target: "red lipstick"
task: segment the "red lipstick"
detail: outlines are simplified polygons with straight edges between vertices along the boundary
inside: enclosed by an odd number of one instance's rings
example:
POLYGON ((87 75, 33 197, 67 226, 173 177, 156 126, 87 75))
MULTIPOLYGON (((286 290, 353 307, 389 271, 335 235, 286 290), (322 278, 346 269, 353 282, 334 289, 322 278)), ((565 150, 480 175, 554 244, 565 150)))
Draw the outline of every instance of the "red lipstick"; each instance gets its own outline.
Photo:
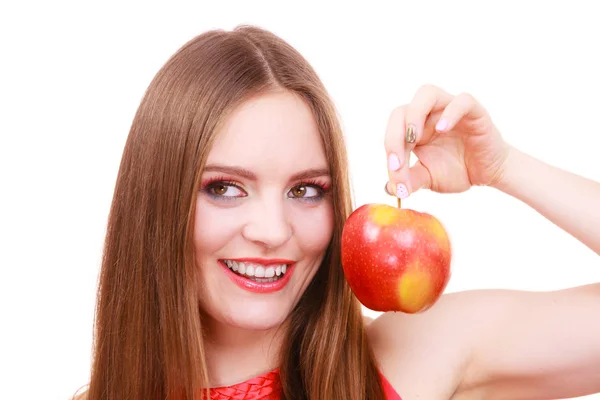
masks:
POLYGON ((245 262, 263 265, 267 266, 275 264, 292 264, 296 261, 285 259, 277 259, 255 258, 234 258, 232 259, 227 259, 229 260, 239 262, 245 262))
POLYGON ((254 263, 264 265, 266 266, 276 264, 287 264, 286 271, 282 277, 272 282, 258 282, 238 274, 228 268, 223 260, 219 260, 219 263, 222 267, 226 275, 237 285, 241 288, 248 291, 261 294, 274 293, 284 288, 290 280, 296 263, 290 260, 278 259, 241 258, 239 259, 227 259, 232 261, 254 263))

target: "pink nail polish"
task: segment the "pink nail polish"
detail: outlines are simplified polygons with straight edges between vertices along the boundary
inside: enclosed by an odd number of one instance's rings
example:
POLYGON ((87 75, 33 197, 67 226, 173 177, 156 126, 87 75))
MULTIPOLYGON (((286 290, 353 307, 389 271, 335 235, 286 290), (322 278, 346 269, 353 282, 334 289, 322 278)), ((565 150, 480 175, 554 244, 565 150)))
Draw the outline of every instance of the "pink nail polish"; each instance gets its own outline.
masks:
POLYGON ((446 130, 448 126, 448 122, 444 119, 440 119, 436 125, 436 130, 441 132, 442 131, 446 130))
POLYGON ((390 170, 395 171, 399 169, 400 167, 400 161, 398 157, 395 153, 390 153, 388 159, 388 166, 390 170))
POLYGON ((398 198, 403 199, 407 198, 408 196, 408 192, 407 187, 403 184, 398 184, 396 194, 398 198))

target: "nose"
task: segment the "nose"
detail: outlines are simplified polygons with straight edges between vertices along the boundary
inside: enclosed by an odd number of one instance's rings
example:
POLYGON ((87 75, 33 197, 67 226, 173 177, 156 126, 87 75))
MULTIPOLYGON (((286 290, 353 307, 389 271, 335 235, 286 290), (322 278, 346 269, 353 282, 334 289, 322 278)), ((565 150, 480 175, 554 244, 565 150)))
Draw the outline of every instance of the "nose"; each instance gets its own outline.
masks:
POLYGON ((249 218, 242 231, 243 236, 248 240, 270 249, 279 247, 286 243, 290 238, 293 230, 285 211, 285 206, 281 200, 277 202, 258 202, 250 211, 249 218))

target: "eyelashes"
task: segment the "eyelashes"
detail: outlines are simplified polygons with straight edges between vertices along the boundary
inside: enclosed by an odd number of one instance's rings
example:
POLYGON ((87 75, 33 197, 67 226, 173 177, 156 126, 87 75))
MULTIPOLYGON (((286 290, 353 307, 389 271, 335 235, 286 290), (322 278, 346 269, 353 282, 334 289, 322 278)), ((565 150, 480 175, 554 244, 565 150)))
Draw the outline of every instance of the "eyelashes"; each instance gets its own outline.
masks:
POLYGON ((235 182, 227 180, 216 179, 208 182, 202 185, 202 191, 208 195, 214 200, 229 201, 235 200, 241 197, 246 197, 247 193, 235 182))
MULTIPOLYGON (((235 201, 248 196, 247 192, 235 181, 222 177, 215 177, 202 184, 202 192, 216 201, 235 201)), ((329 192, 330 188, 330 184, 314 179, 299 182, 288 191, 287 197, 299 201, 312 203, 322 200, 329 192)))
POLYGON ((319 201, 325 197, 329 192, 330 185, 319 182, 316 180, 307 180, 299 183, 289 190, 288 197, 304 201, 313 202, 319 201), (311 189, 312 190, 316 191, 316 194, 307 196, 304 195, 307 193, 311 193, 311 189))

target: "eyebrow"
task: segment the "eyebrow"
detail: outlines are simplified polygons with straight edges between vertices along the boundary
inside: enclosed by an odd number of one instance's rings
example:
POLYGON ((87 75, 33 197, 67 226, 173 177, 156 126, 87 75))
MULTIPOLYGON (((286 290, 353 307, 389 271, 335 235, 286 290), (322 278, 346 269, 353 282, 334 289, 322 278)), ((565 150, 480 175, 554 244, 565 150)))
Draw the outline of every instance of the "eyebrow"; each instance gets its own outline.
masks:
MULTIPOLYGON (((211 164, 204 167, 204 172, 219 172, 237 176, 243 178, 253 181, 257 181, 257 176, 249 170, 242 167, 218 164, 211 164)), ((330 175, 329 169, 325 168, 314 168, 301 171, 293 175, 289 180, 300 180, 313 178, 323 176, 330 175)))

